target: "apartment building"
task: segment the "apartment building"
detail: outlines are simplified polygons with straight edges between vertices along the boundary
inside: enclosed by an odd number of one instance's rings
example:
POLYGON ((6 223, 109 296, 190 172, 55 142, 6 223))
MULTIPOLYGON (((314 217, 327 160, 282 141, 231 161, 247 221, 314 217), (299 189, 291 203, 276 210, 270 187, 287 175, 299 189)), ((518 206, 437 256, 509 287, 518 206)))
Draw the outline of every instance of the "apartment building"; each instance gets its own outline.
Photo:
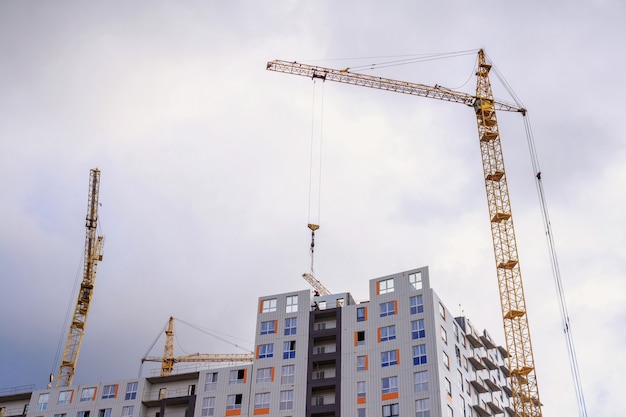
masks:
POLYGON ((255 360, 250 364, 205 369, 110 383, 52 389, 0 396, 0 417, 194 417, 227 416, 329 417, 334 416, 377 417, 409 416, 424 417, 462 417, 513 416, 506 349, 494 342, 487 331, 478 332, 467 317, 454 317, 431 287, 428 267, 411 270, 369 280, 369 301, 356 302, 350 294, 315 295, 308 290, 259 297, 255 341, 255 360))

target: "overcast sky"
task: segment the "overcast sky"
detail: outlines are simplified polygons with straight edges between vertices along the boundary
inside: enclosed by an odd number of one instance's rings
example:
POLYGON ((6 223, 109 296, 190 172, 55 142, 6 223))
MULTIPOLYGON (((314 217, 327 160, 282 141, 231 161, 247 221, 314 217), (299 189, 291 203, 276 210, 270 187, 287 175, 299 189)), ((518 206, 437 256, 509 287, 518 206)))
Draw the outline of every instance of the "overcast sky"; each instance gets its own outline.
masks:
MULTIPOLYGON (((464 106, 332 83, 314 83, 309 79, 265 71, 267 60, 294 60, 339 68, 388 61, 390 57, 484 49, 529 110, 543 176, 589 415, 622 417, 626 348, 626 254, 624 117, 626 6, 621 0, 514 2, 240 1, 164 1, 54 2, 4 1, 0 3, 0 179, 0 388, 31 384, 44 389, 49 373, 59 370, 55 358, 68 305, 81 272, 89 169, 101 169, 100 222, 106 241, 74 384, 136 377, 143 357, 171 315, 232 339, 234 343, 252 350, 258 296, 308 288, 301 275, 309 269, 309 219, 309 167, 311 140, 322 140, 321 197, 315 260, 315 275, 333 291, 350 291, 356 299, 367 299, 368 279, 426 265, 430 266, 431 284, 453 312, 466 315, 504 344, 496 277, 474 114, 464 106)), ((573 385, 522 118, 517 113, 499 116, 540 390, 545 416, 577 416, 573 385)), ((396 79, 474 91, 474 54, 369 72, 396 79)), ((179 324, 176 353, 241 353, 236 347, 179 324)), ((493 76, 495 96, 511 100, 493 76)), ((150 354, 162 354, 162 337, 150 354)))

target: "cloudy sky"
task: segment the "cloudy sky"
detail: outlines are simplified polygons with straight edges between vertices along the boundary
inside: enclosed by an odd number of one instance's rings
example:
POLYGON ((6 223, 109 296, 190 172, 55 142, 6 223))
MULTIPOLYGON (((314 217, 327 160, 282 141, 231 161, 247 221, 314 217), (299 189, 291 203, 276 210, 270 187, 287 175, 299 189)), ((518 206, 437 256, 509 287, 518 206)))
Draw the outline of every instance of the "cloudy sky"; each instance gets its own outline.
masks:
MULTIPOLYGON (((388 68, 370 74, 473 92, 475 51, 482 47, 529 110, 544 181, 589 414, 604 417, 623 416, 621 393, 626 357, 625 210, 626 161, 624 117, 626 6, 618 0, 540 2, 292 1, 111 1, 106 3, 6 1, 0 3, 0 332, 0 388, 31 384, 41 389, 59 365, 54 363, 75 281, 80 280, 89 169, 101 169, 100 223, 105 239, 104 254, 74 384, 136 377, 143 354, 161 355, 163 338, 150 348, 171 315, 252 349, 258 296, 308 288, 300 275, 310 269, 308 221, 319 221, 315 261, 315 275, 333 291, 349 291, 358 299, 367 299, 368 279, 428 264, 432 285, 454 313, 461 311, 503 343, 495 272, 475 121, 472 111, 463 106, 332 83, 323 84, 264 70, 268 59, 286 59, 340 68, 427 54, 474 50, 470 55, 388 68), (311 141, 322 141, 321 198, 309 217, 309 169, 311 141)), ((522 118, 514 113, 499 116, 544 415, 571 416, 578 412, 522 118)), ((240 349, 180 324, 176 353, 240 353, 240 349)), ((495 96, 511 100, 494 77, 495 96)))

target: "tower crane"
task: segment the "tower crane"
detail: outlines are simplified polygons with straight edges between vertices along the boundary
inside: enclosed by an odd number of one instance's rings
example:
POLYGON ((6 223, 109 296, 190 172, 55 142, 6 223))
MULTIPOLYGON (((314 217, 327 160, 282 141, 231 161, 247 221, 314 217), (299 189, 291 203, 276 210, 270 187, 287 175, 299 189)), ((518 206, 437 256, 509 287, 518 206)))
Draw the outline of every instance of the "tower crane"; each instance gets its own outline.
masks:
POLYGON ((100 172, 98 168, 90 169, 88 208, 86 218, 86 233, 84 259, 83 276, 73 316, 70 325, 64 351, 57 376, 56 387, 64 387, 71 386, 81 346, 94 289, 97 266, 102 259, 103 236, 97 236, 99 185, 100 187, 100 172))
POLYGON ((476 94, 472 95, 438 86, 430 86, 351 72, 347 69, 340 70, 280 60, 274 60, 267 63, 267 70, 383 90, 463 104, 472 108, 476 117, 491 229, 506 344, 509 355, 513 408, 517 417, 541 417, 542 413, 523 288, 505 170, 497 120, 496 111, 516 112, 526 115, 526 109, 516 105, 497 100, 493 96, 489 75, 491 64, 487 62, 483 49, 478 52, 478 61, 476 94))
POLYGON ((142 364, 147 361, 150 362, 161 362, 161 367, 160 376, 167 376, 173 373, 175 363, 186 362, 203 362, 236 363, 251 363, 254 359, 254 353, 236 354, 202 354, 198 353, 176 357, 174 355, 174 318, 170 316, 165 332, 166 338, 163 357, 145 357, 141 359, 142 364))

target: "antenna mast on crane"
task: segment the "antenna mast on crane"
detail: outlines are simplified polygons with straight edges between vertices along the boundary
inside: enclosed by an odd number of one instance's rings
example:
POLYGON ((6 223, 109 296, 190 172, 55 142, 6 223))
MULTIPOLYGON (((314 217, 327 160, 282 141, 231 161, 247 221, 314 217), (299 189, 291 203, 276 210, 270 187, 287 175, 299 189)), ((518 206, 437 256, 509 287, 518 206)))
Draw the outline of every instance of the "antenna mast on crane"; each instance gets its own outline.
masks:
POLYGON ((56 383, 56 387, 64 387, 71 386, 73 379, 83 337, 90 306, 92 300, 98 262, 102 260, 103 236, 97 236, 98 205, 100 178, 100 171, 95 168, 90 170, 90 175, 88 201, 88 207, 86 219, 86 232, 83 277, 68 334, 63 355, 59 369, 56 383))

